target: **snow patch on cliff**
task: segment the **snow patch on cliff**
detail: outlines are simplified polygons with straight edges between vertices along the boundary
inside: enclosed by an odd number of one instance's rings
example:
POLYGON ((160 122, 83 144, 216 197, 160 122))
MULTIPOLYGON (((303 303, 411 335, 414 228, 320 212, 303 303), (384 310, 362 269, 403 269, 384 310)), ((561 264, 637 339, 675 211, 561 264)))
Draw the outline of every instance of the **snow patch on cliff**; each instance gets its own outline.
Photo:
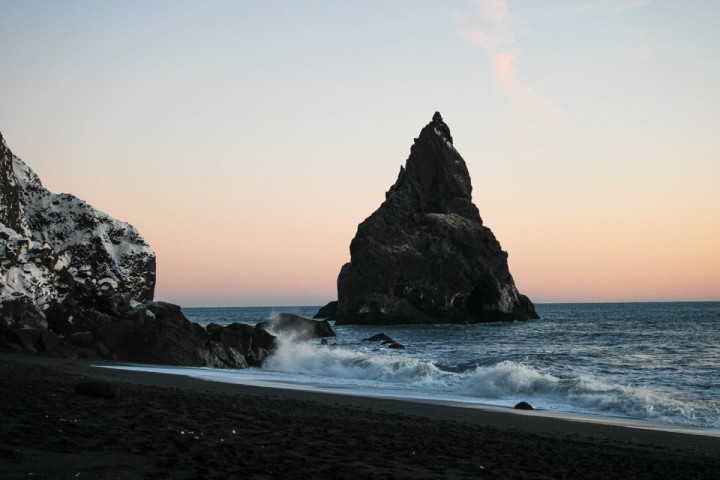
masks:
MULTIPOLYGON (((155 281, 155 254, 135 228, 96 209, 84 201, 70 194, 55 194, 44 188, 39 178, 31 168, 7 149, 3 140, 2 162, 5 184, 17 200, 16 205, 1 205, 2 209, 17 208, 20 214, 19 232, 0 223, 0 294, 23 293, 34 299, 40 305, 59 299, 67 281, 113 288, 130 295, 133 300, 152 300, 155 281), (94 278, 102 279, 99 283, 94 278)), ((6 217, 0 215, 0 222, 6 217)))

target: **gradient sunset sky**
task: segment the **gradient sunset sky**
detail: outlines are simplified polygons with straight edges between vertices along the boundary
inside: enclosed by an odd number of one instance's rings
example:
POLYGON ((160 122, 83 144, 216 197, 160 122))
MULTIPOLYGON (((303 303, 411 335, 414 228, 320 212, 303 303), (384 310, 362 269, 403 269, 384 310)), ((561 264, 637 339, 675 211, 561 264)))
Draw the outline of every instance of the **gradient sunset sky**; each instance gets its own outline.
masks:
POLYGON ((69 1, 0 0, 0 129, 12 151, 32 167, 50 191, 72 193, 100 209, 137 227, 158 255, 156 298, 187 306, 316 305, 336 298, 335 281, 358 224, 378 207, 408 155, 413 139, 437 110, 441 112, 472 175, 474 202, 506 251, 518 289, 536 302, 720 300, 720 2, 699 0, 455 1, 69 1))

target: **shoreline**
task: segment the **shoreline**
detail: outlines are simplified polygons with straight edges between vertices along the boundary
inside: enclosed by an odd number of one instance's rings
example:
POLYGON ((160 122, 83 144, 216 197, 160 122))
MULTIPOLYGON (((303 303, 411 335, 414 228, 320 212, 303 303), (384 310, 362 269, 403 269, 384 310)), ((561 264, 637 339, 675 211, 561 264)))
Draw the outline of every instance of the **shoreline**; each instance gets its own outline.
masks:
POLYGON ((720 468, 720 437, 684 432, 656 430, 544 416, 541 411, 518 411, 500 408, 472 408, 450 405, 213 382, 179 375, 101 368, 118 364, 85 360, 73 361, 0 353, 3 407, 0 422, 0 478, 68 478, 150 478, 157 475, 169 478, 494 478, 715 478, 720 468), (112 401, 75 394, 74 384, 89 380, 111 382, 118 394, 112 401))
MULTIPOLYGON (((563 421, 651 431, 714 437, 720 437, 720 430, 704 427, 656 422, 628 417, 614 416, 557 410, 537 409, 530 411, 522 410, 507 406, 448 399, 434 399, 427 397, 402 397, 398 395, 365 394, 348 391, 343 389, 335 390, 319 388, 307 388, 286 383, 260 380, 243 380, 232 382, 227 382, 219 379, 197 376, 184 372, 172 372, 156 371, 170 368, 193 369, 193 367, 170 367, 166 366, 125 363, 113 363, 102 365, 92 361, 88 367, 113 370, 130 371, 150 375, 164 375, 184 377, 189 381, 193 380, 230 386, 235 386, 244 393, 248 393, 249 389, 258 389, 258 395, 275 395, 284 396, 291 392, 290 396, 307 395, 310 400, 323 401, 325 396, 337 397, 348 403, 371 404, 378 402, 385 404, 397 403, 395 410, 402 409, 403 405, 412 404, 411 409, 416 405, 434 406, 439 409, 477 410, 504 415, 520 415, 529 418, 544 418, 563 421)), ((220 391, 230 393, 236 389, 219 387, 220 391)), ((161 379, 156 382, 150 381, 154 385, 162 384, 161 379)))

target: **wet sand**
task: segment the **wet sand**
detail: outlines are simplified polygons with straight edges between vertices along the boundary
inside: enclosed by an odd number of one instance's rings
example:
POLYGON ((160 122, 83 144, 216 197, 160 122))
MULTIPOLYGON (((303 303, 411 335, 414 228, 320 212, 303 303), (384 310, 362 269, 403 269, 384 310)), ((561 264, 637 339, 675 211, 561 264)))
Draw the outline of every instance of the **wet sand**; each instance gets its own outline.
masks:
POLYGON ((13 354, 0 354, 0 479, 33 478, 145 479, 154 478, 617 478, 717 478, 720 473, 720 437, 634 428, 547 417, 540 412, 505 412, 500 409, 482 409, 207 382, 180 376, 98 368, 85 361, 74 362, 13 354), (110 382, 118 395, 113 399, 93 398, 74 393, 76 383, 98 379, 110 382))

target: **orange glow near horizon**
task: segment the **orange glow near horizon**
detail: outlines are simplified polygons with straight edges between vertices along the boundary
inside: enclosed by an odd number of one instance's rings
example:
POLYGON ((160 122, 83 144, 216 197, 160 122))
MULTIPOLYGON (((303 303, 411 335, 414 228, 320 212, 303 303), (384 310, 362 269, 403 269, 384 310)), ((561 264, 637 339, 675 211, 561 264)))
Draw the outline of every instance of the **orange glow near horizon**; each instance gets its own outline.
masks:
POLYGON ((377 209, 405 161, 417 133, 440 111, 471 174, 474 203, 509 255, 510 270, 519 290, 535 302, 576 302, 720 300, 720 160, 719 29, 720 2, 596 1, 578 8, 526 0, 469 0, 457 3, 399 1, 370 7, 363 2, 288 2, 281 16, 272 2, 169 2, 85 2, 93 6, 68 10, 63 2, 48 2, 40 9, 32 2, 4 2, 0 22, 0 129, 10 149, 32 168, 51 192, 70 192, 99 209, 136 227, 157 254, 157 299, 188 306, 322 304, 336 297, 336 279, 359 223, 377 209))

